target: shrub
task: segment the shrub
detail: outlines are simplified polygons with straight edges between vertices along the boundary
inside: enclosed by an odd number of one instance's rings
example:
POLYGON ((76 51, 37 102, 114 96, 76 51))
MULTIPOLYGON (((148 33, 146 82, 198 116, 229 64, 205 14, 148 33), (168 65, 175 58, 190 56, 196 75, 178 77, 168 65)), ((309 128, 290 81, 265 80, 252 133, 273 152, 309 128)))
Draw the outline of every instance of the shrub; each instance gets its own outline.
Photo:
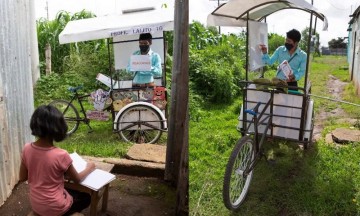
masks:
POLYGON ((239 95, 240 90, 238 83, 243 77, 244 71, 243 67, 244 51, 243 40, 235 35, 228 35, 230 36, 223 35, 219 44, 208 46, 202 50, 190 50, 189 72, 190 74, 190 86, 193 90, 204 98, 204 99, 214 103, 229 102, 233 100, 235 96, 239 95))

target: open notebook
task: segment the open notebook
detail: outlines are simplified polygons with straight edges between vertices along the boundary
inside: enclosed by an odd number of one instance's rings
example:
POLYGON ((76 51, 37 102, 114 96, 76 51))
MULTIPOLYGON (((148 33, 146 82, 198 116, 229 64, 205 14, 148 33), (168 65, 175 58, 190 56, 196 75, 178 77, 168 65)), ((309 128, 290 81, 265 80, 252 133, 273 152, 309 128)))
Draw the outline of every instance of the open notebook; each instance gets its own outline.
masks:
MULTIPOLYGON (((88 175, 80 184, 97 191, 98 190, 102 187, 116 178, 115 175, 112 174, 106 171, 100 169, 96 169, 88 175)), ((71 157, 73 161, 73 165, 77 172, 79 172, 83 171, 86 167, 87 162, 82 158, 75 152, 69 155, 71 157)))

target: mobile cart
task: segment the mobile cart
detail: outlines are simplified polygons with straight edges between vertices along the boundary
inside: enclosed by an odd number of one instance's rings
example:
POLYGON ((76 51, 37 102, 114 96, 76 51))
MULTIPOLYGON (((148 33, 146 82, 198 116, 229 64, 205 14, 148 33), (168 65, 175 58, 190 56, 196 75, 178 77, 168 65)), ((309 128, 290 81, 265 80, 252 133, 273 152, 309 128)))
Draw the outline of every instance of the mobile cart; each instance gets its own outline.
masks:
MULTIPOLYGON (((97 119, 102 118, 105 114, 105 109, 110 110, 113 122, 113 128, 116 133, 119 133, 120 137, 126 141, 136 143, 155 143, 160 137, 163 132, 167 131, 167 123, 166 114, 167 104, 165 64, 162 65, 163 73, 162 77, 155 77, 155 87, 132 87, 132 80, 119 77, 115 80, 113 77, 115 72, 123 72, 129 63, 129 59, 133 52, 138 49, 138 42, 139 34, 144 33, 152 33, 153 39, 151 49, 159 54, 164 64, 166 56, 164 32, 173 30, 173 11, 169 9, 141 8, 134 9, 122 11, 122 14, 72 21, 68 23, 63 31, 59 36, 59 40, 61 44, 101 39, 107 39, 109 60, 109 70, 108 74, 98 74, 96 79, 109 87, 109 91, 105 92, 100 90, 94 92, 90 95, 94 104, 94 109, 83 113, 85 118, 79 118, 79 112, 75 110, 71 113, 78 113, 71 115, 69 110, 75 107, 70 102, 62 101, 63 106, 62 110, 68 125, 77 125, 81 122, 89 123, 90 118, 97 119), (114 54, 114 64, 111 59, 111 49, 114 54)), ((74 131, 69 128, 69 132, 75 132, 77 126, 74 131)), ((79 89, 77 88, 72 88, 73 91, 79 89)))
MULTIPOLYGON (((249 80, 249 72, 262 67, 261 53, 258 45, 267 43, 267 30, 266 17, 278 11, 286 9, 295 9, 304 11, 310 13, 310 18, 309 35, 312 35, 313 29, 316 29, 316 23, 317 19, 323 20, 325 30, 327 27, 327 21, 325 16, 317 11, 312 5, 305 1, 301 0, 278 0, 274 1, 268 0, 251 1, 243 0, 232 0, 221 5, 212 12, 208 17, 208 25, 219 26, 246 27, 246 73, 245 80, 241 83, 243 88, 243 100, 242 107, 240 112, 238 128, 241 132, 242 136, 236 144, 230 156, 225 172, 223 188, 223 198, 225 206, 231 210, 237 209, 243 202, 247 194, 253 174, 254 167, 262 155, 261 148, 266 139, 273 137, 297 142, 303 144, 305 149, 311 143, 314 123, 313 105, 313 101, 310 97, 311 89, 311 84, 308 78, 308 74, 310 51, 310 46, 308 46, 307 53, 307 65, 306 67, 304 87, 294 88, 271 83, 261 83, 249 80), (315 17, 315 27, 313 27, 313 17, 315 17), (284 88, 289 89, 284 92, 284 88)), ((310 36, 307 44, 310 45, 310 36)))

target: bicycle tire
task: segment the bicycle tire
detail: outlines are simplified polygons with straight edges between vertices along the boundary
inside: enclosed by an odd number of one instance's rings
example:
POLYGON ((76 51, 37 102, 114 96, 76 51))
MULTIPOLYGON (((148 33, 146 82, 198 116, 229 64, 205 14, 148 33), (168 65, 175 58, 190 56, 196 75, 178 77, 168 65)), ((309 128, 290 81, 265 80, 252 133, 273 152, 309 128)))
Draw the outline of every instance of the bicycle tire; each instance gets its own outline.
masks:
POLYGON ((146 143, 151 144, 156 143, 162 134, 162 130, 164 127, 160 114, 154 109, 152 107, 141 104, 137 104, 129 107, 122 112, 118 119, 117 124, 120 137, 127 142, 136 143, 146 143))
POLYGON ((51 105, 55 107, 61 112, 63 113, 64 117, 65 120, 68 127, 67 135, 71 135, 72 134, 78 129, 79 125, 79 114, 77 110, 74 106, 74 105, 65 100, 54 100, 48 105, 51 105))
POLYGON ((315 112, 313 108, 312 113, 312 115, 310 128, 310 132, 309 139, 306 138, 305 141, 304 145, 304 149, 307 150, 313 143, 313 134, 314 126, 315 116, 315 112))
POLYGON ((242 172, 248 167, 255 156, 253 140, 249 136, 245 136, 238 140, 238 141, 232 152, 226 167, 224 178, 223 187, 223 200, 226 207, 230 210, 234 210, 238 209, 245 199, 252 179, 253 173, 252 169, 245 177, 242 172))

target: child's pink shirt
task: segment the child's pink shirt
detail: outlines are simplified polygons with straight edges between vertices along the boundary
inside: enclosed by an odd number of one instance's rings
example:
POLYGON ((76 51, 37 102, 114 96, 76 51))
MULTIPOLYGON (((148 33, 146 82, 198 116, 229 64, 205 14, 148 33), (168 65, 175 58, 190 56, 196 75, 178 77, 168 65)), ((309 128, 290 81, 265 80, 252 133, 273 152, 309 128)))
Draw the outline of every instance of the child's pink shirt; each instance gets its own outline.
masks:
POLYGON ((45 216, 52 215, 54 216, 63 214, 71 207, 73 200, 72 198, 64 188, 64 174, 72 163, 72 160, 68 152, 62 149, 55 147, 46 148, 37 146, 32 143, 29 143, 24 146, 22 154, 22 160, 28 171, 28 180, 30 191, 30 201, 33 211, 40 215, 45 216))

